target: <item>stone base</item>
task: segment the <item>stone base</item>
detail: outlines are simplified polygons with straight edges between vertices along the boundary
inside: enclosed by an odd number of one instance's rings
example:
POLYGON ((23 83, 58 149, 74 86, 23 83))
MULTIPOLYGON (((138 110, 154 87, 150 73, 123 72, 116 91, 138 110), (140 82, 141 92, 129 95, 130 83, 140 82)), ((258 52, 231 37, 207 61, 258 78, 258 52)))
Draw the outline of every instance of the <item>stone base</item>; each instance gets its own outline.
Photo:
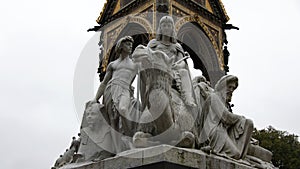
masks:
POLYGON ((200 150, 181 148, 175 147, 168 145, 158 145, 160 146, 130 150, 121 153, 114 157, 106 159, 102 161, 96 162, 90 162, 73 164, 67 165, 60 169, 129 169, 127 168, 136 169, 192 169, 196 168, 201 169, 250 169, 255 168, 243 160, 236 160, 205 153, 200 150))

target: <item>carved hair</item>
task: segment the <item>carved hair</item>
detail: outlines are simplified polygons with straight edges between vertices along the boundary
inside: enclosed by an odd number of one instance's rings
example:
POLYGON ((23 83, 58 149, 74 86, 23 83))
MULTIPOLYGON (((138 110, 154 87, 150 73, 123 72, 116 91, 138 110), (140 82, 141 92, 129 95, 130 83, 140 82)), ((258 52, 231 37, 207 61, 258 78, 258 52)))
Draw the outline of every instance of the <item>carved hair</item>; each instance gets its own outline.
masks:
POLYGON ((133 38, 130 36, 126 36, 122 38, 117 42, 115 49, 116 54, 120 54, 122 50, 122 45, 121 44, 128 41, 132 43, 134 42, 133 38))
POLYGON ((226 75, 224 76, 219 80, 215 86, 215 91, 218 91, 216 92, 224 90, 228 84, 233 82, 237 85, 235 85, 235 90, 238 86, 238 78, 236 76, 230 75, 226 75))
POLYGON ((175 30, 175 26, 173 18, 170 16, 163 16, 160 21, 159 23, 158 30, 157 28, 156 40, 161 41, 162 39, 162 35, 161 24, 164 23, 171 23, 172 25, 173 30, 172 34, 170 38, 170 42, 175 43, 177 43, 177 36, 175 30))

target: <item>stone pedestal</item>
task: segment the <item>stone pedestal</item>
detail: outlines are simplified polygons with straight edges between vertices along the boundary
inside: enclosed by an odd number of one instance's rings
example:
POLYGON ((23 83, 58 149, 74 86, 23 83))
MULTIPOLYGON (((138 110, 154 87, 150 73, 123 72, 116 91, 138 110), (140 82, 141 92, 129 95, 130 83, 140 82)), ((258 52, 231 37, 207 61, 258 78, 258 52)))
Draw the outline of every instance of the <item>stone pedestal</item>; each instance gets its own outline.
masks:
POLYGON ((241 160, 237 161, 232 159, 225 158, 211 154, 210 155, 205 153, 200 150, 180 148, 166 145, 153 146, 155 147, 137 149, 125 151, 114 157, 106 159, 102 161, 96 162, 81 163, 66 165, 60 169, 129 169, 127 168, 136 169, 195 169, 193 168, 202 169, 250 169, 254 168, 241 160))

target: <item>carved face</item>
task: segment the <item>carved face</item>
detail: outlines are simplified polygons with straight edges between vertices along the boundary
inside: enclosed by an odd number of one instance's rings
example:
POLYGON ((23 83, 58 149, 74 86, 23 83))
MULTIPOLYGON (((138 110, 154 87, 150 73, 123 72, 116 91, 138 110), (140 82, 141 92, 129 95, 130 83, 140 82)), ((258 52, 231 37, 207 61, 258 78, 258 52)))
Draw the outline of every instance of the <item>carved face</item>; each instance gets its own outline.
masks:
POLYGON ((87 111, 86 114, 86 120, 88 124, 89 125, 93 125, 97 123, 98 122, 99 124, 100 120, 100 117, 99 112, 97 112, 90 110, 91 111, 87 111))
POLYGON ((160 25, 161 30, 161 34, 163 35, 170 36, 171 38, 173 31, 173 24, 170 22, 162 22, 160 25))
POLYGON ((235 82, 231 82, 227 84, 226 89, 226 100, 227 102, 231 102, 233 92, 236 88, 237 87, 235 82))
POLYGON ((126 41, 122 43, 122 52, 126 52, 124 53, 129 54, 132 52, 132 48, 133 46, 132 42, 128 41, 126 41))

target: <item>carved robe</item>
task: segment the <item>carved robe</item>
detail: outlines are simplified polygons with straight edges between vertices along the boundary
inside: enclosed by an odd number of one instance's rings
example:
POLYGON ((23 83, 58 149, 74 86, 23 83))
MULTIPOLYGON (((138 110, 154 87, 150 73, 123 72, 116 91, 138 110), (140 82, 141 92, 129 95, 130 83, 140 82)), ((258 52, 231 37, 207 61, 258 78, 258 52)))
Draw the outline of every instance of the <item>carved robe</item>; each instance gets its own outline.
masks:
POLYGON ((208 141, 214 153, 228 155, 226 156, 232 157, 237 159, 241 158, 242 154, 245 154, 244 151, 247 151, 247 146, 241 146, 246 143, 241 142, 244 141, 239 139, 245 132, 246 123, 247 119, 242 116, 236 115, 229 111, 225 104, 225 100, 217 93, 212 93, 207 99, 203 107, 202 112, 199 123, 199 143, 203 143, 208 141), (241 150, 240 147, 244 147, 241 150))

